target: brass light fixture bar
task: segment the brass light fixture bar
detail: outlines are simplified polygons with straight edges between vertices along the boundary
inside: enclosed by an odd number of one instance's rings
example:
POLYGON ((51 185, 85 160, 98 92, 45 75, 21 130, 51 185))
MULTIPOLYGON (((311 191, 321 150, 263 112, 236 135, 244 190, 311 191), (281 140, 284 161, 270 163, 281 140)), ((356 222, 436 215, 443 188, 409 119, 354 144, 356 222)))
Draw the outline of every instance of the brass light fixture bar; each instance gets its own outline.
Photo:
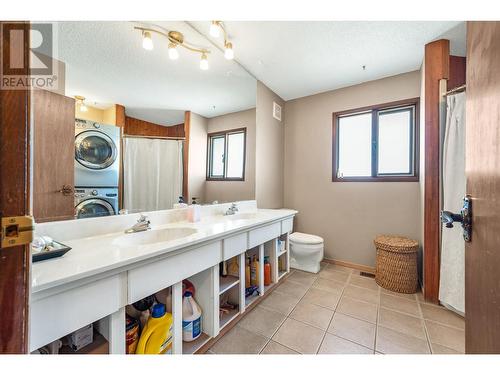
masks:
POLYGON ((230 60, 234 58, 234 54, 233 47, 232 43, 229 40, 227 31, 222 21, 219 21, 215 20, 217 21, 212 21, 210 28, 210 34, 215 38, 219 37, 219 32, 221 29, 223 34, 224 40, 224 48, 225 52, 224 55, 226 59, 230 60))
POLYGON ((156 29, 136 26, 133 28, 142 32, 143 40, 143 47, 148 50, 153 49, 153 44, 151 34, 156 34, 161 36, 167 38, 169 42, 168 47, 170 59, 174 60, 178 58, 179 56, 177 49, 178 46, 182 47, 192 52, 199 53, 201 54, 200 69, 204 70, 208 70, 208 59, 207 55, 211 52, 208 49, 195 46, 185 41, 184 36, 181 32, 173 30, 165 32, 156 29))

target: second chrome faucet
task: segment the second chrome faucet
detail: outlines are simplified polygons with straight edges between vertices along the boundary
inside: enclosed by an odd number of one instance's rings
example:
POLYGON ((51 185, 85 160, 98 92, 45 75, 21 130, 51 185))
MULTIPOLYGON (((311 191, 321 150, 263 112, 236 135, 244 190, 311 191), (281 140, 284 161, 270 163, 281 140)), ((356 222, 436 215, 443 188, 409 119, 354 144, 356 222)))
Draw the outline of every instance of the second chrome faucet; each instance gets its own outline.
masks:
POLYGON ((150 222, 147 216, 140 213, 140 217, 134 225, 130 228, 124 231, 128 234, 140 232, 145 231, 151 229, 150 222))

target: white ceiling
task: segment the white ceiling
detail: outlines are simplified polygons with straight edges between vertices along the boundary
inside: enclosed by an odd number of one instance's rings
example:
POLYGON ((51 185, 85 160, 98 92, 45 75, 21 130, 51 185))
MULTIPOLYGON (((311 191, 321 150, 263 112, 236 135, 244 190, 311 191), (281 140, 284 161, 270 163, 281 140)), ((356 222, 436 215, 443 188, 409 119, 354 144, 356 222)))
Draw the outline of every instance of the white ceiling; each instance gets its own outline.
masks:
POLYGON ((256 81, 245 69, 287 101, 292 99, 419 69, 422 63, 425 43, 441 38, 450 38, 452 54, 465 56, 465 23, 456 21, 402 22, 385 21, 367 22, 336 21, 326 22, 296 21, 244 21, 224 22, 234 46, 236 62, 227 61, 214 45, 222 46, 222 38, 214 39, 209 34, 210 21, 182 22, 157 22, 151 23, 169 30, 175 29, 184 33, 186 39, 193 44, 209 48, 213 52, 209 55, 210 69, 204 72, 199 69, 199 55, 180 49, 180 59, 172 61, 167 58, 167 42, 154 34, 155 49, 148 52, 141 47, 141 33, 133 29, 137 23, 123 22, 60 22, 58 30, 59 58, 66 62, 66 95, 84 95, 90 102, 123 104, 129 116, 165 125, 182 123, 183 110, 190 110, 206 117, 210 117, 255 107, 256 81))
MULTIPOLYGON (((391 21, 361 22, 334 21, 330 22, 288 21, 224 22, 234 45, 235 58, 255 76, 284 99, 288 100, 419 69, 422 63, 425 43, 444 37, 451 39, 451 53, 457 55, 465 55, 465 23, 452 21, 448 22, 395 22, 391 21)), ((193 27, 209 37, 209 22, 192 22, 193 27)))
POLYGON ((180 48, 180 59, 173 61, 167 57, 167 40, 153 34, 154 50, 148 52, 142 48, 141 33, 133 28, 139 23, 123 22, 58 22, 58 58, 66 63, 66 96, 82 95, 88 99, 89 103, 118 103, 124 105, 128 114, 141 119, 165 125, 177 124, 183 110, 190 110, 203 116, 210 117, 255 107, 256 95, 256 80, 234 62, 226 60, 221 52, 211 46, 210 42, 185 22, 154 22, 167 30, 177 30, 183 33, 187 41, 198 46, 209 47, 211 51, 209 58, 210 68, 207 72, 199 69, 200 55, 180 48))

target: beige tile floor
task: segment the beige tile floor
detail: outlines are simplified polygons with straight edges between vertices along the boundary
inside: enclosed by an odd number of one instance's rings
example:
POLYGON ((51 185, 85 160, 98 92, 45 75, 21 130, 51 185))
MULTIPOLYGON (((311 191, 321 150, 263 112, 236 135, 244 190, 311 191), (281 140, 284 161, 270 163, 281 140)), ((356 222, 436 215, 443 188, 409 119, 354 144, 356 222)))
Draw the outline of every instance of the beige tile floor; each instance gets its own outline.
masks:
POLYGON ((373 279, 359 275, 359 271, 348 268, 324 263, 319 275, 293 270, 288 278, 232 329, 209 349, 208 354, 387 354, 458 354, 464 352, 464 318, 442 307, 424 302, 421 294, 408 295, 391 292, 379 287, 373 279))

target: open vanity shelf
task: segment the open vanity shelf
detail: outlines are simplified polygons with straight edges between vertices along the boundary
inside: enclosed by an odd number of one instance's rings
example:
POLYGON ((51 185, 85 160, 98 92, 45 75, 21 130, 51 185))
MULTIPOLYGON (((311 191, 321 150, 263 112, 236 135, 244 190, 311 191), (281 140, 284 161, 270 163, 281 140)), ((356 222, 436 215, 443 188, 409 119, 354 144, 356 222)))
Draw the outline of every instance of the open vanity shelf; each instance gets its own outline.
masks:
POLYGON ((260 302, 263 296, 289 272, 289 250, 288 237, 292 227, 294 211, 273 220, 252 226, 237 232, 195 245, 190 245, 171 254, 157 256, 139 262, 117 272, 88 280, 33 293, 32 303, 30 349, 33 351, 94 322, 95 341, 87 347, 82 348, 81 353, 95 353, 125 354, 126 344, 125 326, 127 306, 155 294, 158 301, 165 304, 167 312, 172 314, 172 354, 192 354, 205 350, 208 342, 218 336, 222 330, 241 316, 249 306, 260 302), (195 341, 183 342, 183 280, 189 280, 195 288, 194 298, 202 311, 202 333, 195 341), (253 282, 256 289, 253 295, 246 297, 246 261, 249 256, 258 261, 258 266, 254 268, 253 282), (269 284, 265 285, 265 260, 269 263, 268 278, 269 284), (53 316, 54 326, 44 324, 48 315, 53 316), (279 241, 284 242, 284 247, 279 248, 279 241))

